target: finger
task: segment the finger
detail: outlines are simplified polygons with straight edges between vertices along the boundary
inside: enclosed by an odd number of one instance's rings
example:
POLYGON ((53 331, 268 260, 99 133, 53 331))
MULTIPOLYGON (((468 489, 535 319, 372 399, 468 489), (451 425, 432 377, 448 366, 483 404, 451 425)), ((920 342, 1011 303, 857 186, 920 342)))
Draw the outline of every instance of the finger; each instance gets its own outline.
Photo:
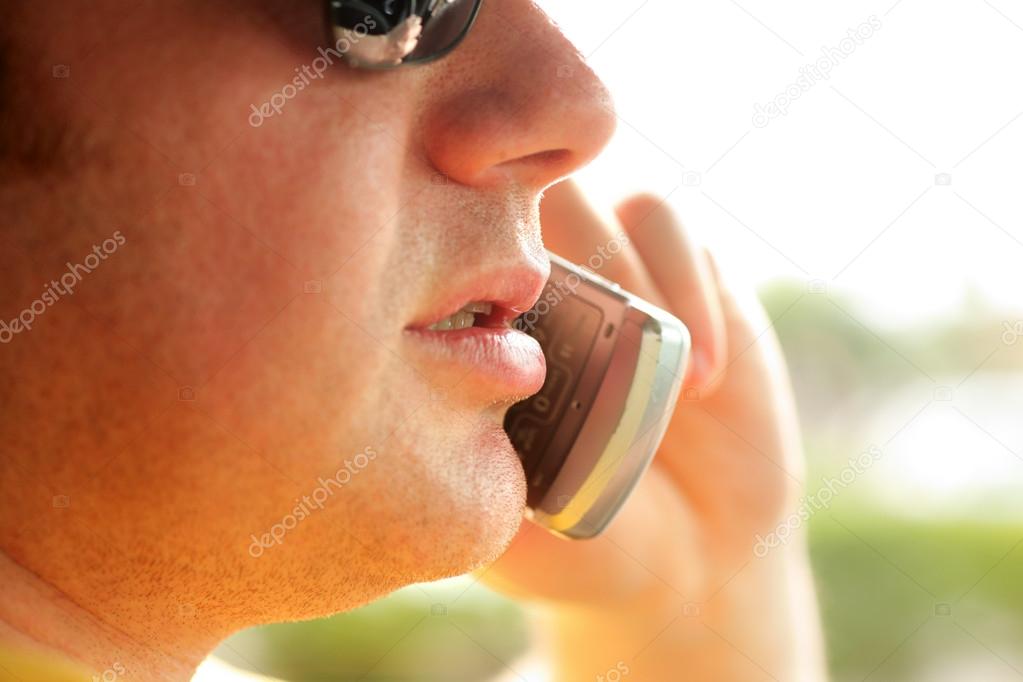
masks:
POLYGON ((714 285, 725 328, 725 333, 728 343, 726 362, 732 362, 742 355, 746 349, 763 335, 765 330, 771 327, 771 322, 757 296, 756 291, 752 284, 729 281, 722 271, 714 255, 706 249, 702 249, 703 256, 714 285))
POLYGON ((578 185, 572 181, 563 181, 546 191, 540 207, 545 246, 551 251, 574 263, 582 265, 619 284, 625 289, 662 307, 666 304, 647 272, 640 257, 612 216, 605 217, 587 200, 578 185))
POLYGON ((724 367, 726 359, 726 331, 724 318, 713 275, 703 249, 696 244, 667 204, 655 195, 643 194, 628 199, 617 207, 617 215, 657 288, 667 301, 669 309, 686 324, 692 337, 692 355, 684 382, 686 386, 707 389, 724 367))
MULTIPOLYGON (((705 522, 715 527, 722 538, 749 538, 777 519, 787 503, 796 498, 804 476, 796 415, 784 361, 770 322, 750 286, 734 286, 726 272, 723 278, 710 255, 707 261, 724 316, 728 341, 726 367, 715 391, 696 401, 680 400, 671 428, 666 432, 656 464, 668 471, 680 490, 705 522)), ((748 558, 749 544, 731 548, 748 558)), ((725 542, 718 548, 730 552, 725 542)))

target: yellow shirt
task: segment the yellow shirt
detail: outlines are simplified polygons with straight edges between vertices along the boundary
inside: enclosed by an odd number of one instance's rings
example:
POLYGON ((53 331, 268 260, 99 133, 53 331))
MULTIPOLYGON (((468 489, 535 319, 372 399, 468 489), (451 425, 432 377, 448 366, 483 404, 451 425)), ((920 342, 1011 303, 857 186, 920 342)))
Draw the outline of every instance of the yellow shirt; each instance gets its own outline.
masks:
MULTIPOLYGON (((0 642, 0 682, 93 682, 93 680, 110 680, 131 679, 124 676, 125 670, 114 668, 105 677, 101 674, 93 673, 84 668, 39 652, 13 648, 0 642)), ((211 657, 200 666, 193 678, 193 682, 275 682, 275 678, 270 678, 239 670, 211 657)))
POLYGON ((89 671, 62 660, 55 660, 51 657, 39 652, 11 648, 7 645, 0 643, 0 682, 92 682, 93 676, 89 671))

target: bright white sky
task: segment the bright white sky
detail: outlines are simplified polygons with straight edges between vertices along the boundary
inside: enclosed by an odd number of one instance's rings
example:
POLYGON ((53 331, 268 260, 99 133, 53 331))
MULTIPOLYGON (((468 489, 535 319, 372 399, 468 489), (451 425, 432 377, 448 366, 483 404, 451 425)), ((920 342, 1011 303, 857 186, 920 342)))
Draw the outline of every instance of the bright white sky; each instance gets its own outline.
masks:
POLYGON ((895 324, 955 310, 970 287, 984 292, 1011 316, 1023 309, 1023 164, 1023 6, 1008 0, 891 0, 844 3, 804 0, 782 3, 623 0, 599 3, 546 0, 539 3, 558 21, 610 87, 619 105, 619 132, 608 153, 581 176, 599 197, 618 197, 639 188, 667 194, 690 226, 717 250, 726 265, 760 282, 780 275, 829 280, 830 290, 853 292, 860 300, 860 313, 879 324, 895 324), (817 83, 791 103, 788 113, 759 128, 752 124, 755 103, 767 103, 799 77, 801 70, 873 15, 881 26, 833 68, 830 80, 817 83), (935 185, 939 173, 951 174, 951 186, 935 185))

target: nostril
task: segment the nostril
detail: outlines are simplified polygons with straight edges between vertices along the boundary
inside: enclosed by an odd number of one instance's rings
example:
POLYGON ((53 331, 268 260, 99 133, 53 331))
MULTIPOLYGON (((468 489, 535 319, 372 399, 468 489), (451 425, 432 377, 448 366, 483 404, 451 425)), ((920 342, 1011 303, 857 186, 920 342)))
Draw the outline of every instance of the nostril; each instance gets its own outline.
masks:
POLYGON ((510 31, 497 15, 484 12, 474 42, 466 42, 450 63, 471 69, 473 76, 466 84, 455 79, 438 77, 436 93, 422 106, 417 137, 430 164, 453 181, 469 186, 486 187, 519 185, 538 192, 568 175, 592 159, 604 148, 615 128, 616 119, 608 91, 570 43, 561 35, 535 3, 522 2, 522 31, 510 31), (558 64, 571 67, 567 70, 556 73, 558 64))
POLYGON ((576 166, 576 156, 571 150, 562 148, 541 151, 517 157, 492 166, 489 171, 505 176, 510 176, 525 184, 548 184, 551 177, 559 177, 569 174, 576 166))
POLYGON ((555 164, 564 164, 570 162, 573 153, 567 149, 555 149, 551 150, 547 150, 519 157, 498 165, 502 166, 511 163, 530 165, 536 165, 548 167, 555 164))

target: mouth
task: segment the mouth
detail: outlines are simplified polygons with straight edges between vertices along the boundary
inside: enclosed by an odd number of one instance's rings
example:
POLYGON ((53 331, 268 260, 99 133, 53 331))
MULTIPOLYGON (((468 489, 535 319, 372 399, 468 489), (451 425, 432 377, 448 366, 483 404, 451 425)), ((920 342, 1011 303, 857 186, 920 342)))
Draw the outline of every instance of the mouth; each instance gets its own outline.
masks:
POLYGON ((464 305, 453 313, 429 325, 425 331, 458 331, 470 328, 498 329, 509 328, 513 319, 520 313, 511 308, 504 307, 491 301, 473 301, 464 305))
POLYGON ((468 381, 475 385, 494 402, 518 401, 540 391, 546 374, 546 364, 541 347, 535 339, 511 326, 514 319, 534 305, 542 292, 547 279, 545 269, 521 267, 500 271, 494 271, 449 289, 452 295, 405 329, 407 336, 428 353, 433 363, 451 370, 459 382, 468 381))

